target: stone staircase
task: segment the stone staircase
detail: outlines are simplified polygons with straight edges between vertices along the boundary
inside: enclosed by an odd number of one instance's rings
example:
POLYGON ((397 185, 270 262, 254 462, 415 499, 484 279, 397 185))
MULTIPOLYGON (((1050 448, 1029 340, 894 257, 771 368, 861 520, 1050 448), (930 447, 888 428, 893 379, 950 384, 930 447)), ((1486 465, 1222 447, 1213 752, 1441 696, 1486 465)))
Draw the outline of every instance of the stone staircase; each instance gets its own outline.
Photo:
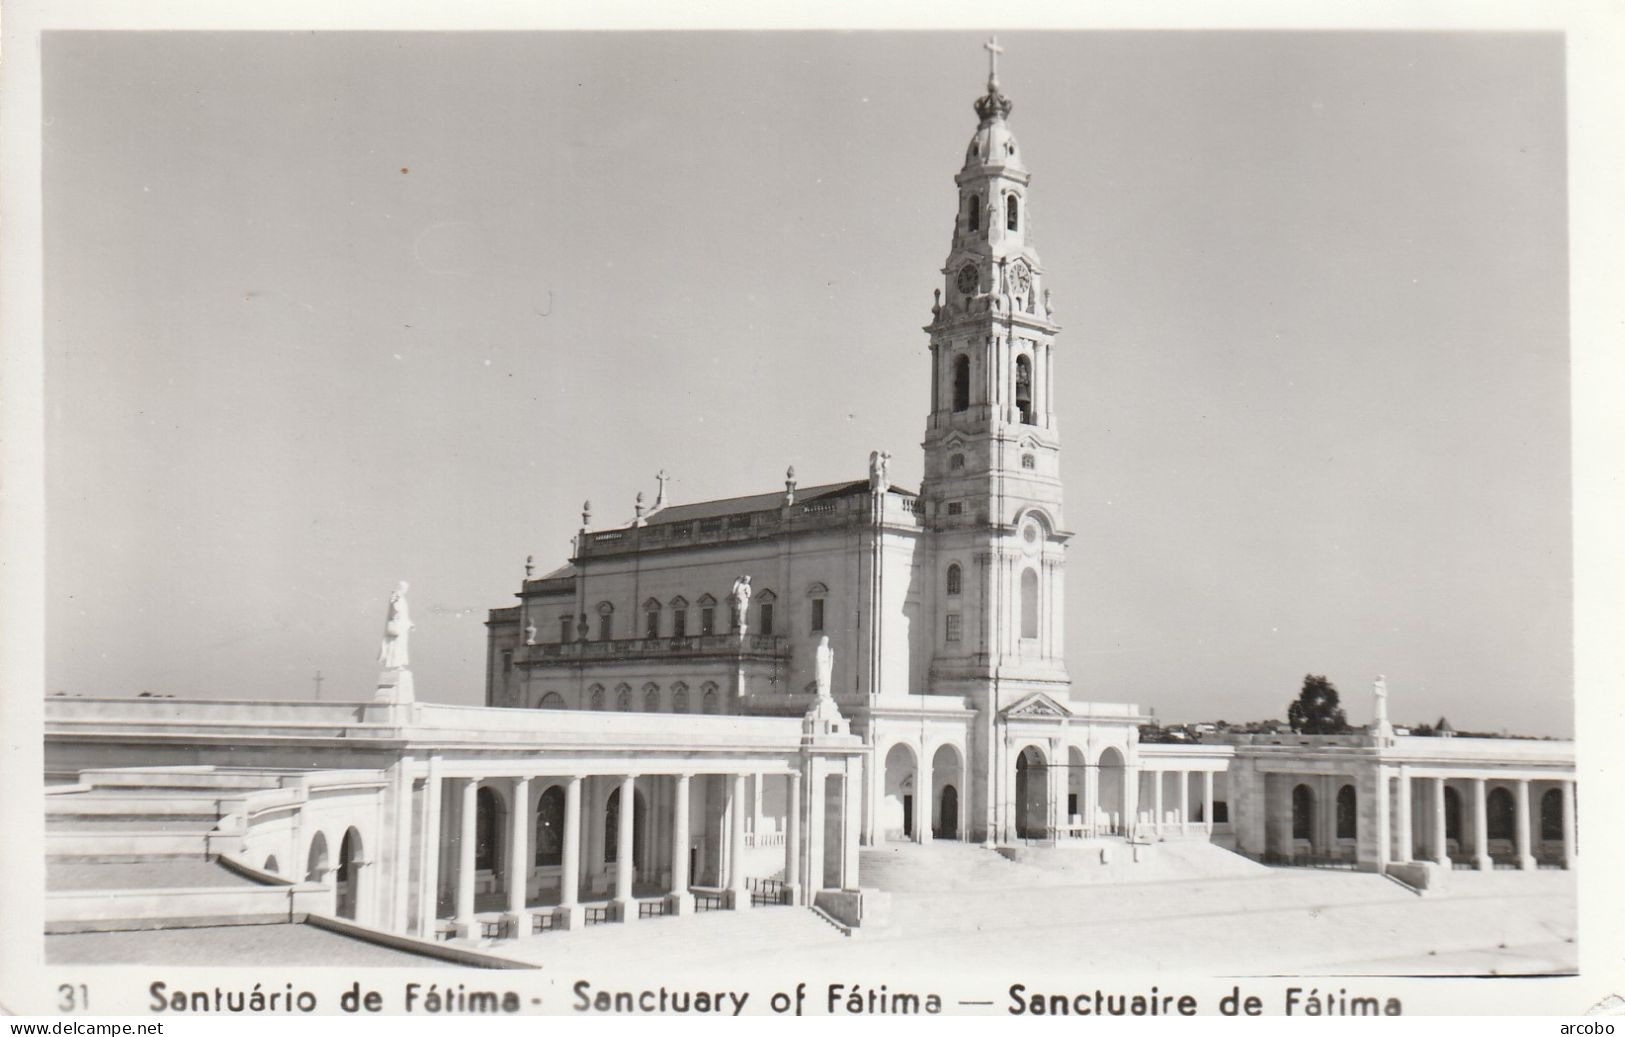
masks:
POLYGON ((239 807, 248 792, 276 787, 276 778, 262 773, 183 768, 85 771, 74 784, 49 787, 46 798, 45 827, 47 932, 161 928, 288 920, 289 914, 287 890, 260 884, 218 863, 209 844, 224 817, 239 807))
POLYGON ((1135 883, 1199 879, 1259 877, 1268 873, 1268 868, 1203 840, 1170 841, 1133 847, 1121 839, 1099 839, 1052 847, 983 848, 977 845, 943 840, 928 844, 890 843, 862 851, 860 858, 861 883, 899 894, 965 890, 1106 883, 1135 883))

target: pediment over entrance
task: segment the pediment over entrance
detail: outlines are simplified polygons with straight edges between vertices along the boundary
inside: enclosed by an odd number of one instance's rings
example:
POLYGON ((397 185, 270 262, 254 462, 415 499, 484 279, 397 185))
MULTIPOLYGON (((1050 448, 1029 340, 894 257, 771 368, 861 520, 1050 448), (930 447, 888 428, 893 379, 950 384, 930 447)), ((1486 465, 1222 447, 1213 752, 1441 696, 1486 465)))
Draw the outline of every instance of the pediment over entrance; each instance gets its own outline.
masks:
POLYGON ((1071 711, 1054 699, 1042 692, 1035 692, 1006 708, 1001 714, 1007 718, 1060 718, 1072 716, 1071 711))

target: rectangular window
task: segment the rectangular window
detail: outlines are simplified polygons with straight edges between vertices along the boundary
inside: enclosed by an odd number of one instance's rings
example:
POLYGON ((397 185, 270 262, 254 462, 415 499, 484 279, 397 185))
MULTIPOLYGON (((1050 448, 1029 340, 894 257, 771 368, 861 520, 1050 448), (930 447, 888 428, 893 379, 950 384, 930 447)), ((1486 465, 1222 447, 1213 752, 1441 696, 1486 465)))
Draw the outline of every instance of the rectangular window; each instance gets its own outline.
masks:
POLYGON ((568 643, 572 640, 573 630, 572 616, 566 615, 560 618, 560 643, 568 643))
POLYGON ((673 637, 682 637, 686 636, 686 609, 675 609, 673 615, 673 637))
POLYGON ((950 516, 957 516, 962 514, 963 510, 963 503, 956 501, 948 503, 947 511, 950 516))
POLYGON ((709 636, 714 633, 715 608, 707 607, 701 609, 701 635, 709 636))
POLYGON ((502 657, 503 669, 505 673, 512 670, 513 650, 508 649, 502 651, 502 657))
POLYGON ((645 636, 650 639, 659 638, 659 621, 660 615, 658 611, 651 610, 646 613, 646 627, 645 636))
POLYGON ((612 622, 613 616, 609 612, 601 615, 600 619, 599 640, 604 641, 608 641, 612 639, 613 627, 612 622))
POLYGON ((824 630, 824 609, 825 601, 821 598, 811 600, 811 631, 818 634, 824 630))
POLYGON ((730 604, 730 631, 736 631, 740 629, 742 619, 740 610, 737 604, 730 604))
POLYGON ((945 640, 949 642, 959 642, 961 638, 961 615, 957 613, 951 613, 946 616, 945 640))
POLYGON ((762 603, 759 607, 759 633, 765 636, 771 636, 773 632, 773 605, 769 603, 762 603))

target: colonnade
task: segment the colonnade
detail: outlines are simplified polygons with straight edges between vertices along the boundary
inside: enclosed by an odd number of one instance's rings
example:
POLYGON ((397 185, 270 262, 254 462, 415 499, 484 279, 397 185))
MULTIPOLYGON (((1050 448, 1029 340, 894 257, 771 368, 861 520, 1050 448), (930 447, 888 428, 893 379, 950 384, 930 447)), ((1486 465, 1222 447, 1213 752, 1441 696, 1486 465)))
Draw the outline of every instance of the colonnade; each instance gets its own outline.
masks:
MULTIPOLYGON (((644 903, 652 905, 652 914, 683 914, 695 909, 690 870, 692 772, 569 774, 558 779, 564 790, 558 905, 533 909, 527 901, 532 849, 529 841, 537 820, 530 791, 542 775, 527 773, 492 776, 444 776, 441 758, 431 757, 419 808, 420 853, 416 925, 417 934, 433 938, 438 930, 443 796, 455 794, 459 802, 455 833, 456 869, 451 925, 453 935, 479 935, 476 914, 476 855, 479 790, 485 785, 499 788, 510 796, 505 861, 506 886, 501 931, 511 937, 530 935, 534 916, 552 916, 538 927, 576 928, 586 924, 588 907, 595 911, 592 921, 635 922, 644 903), (618 800, 613 892, 607 902, 582 902, 583 785, 588 778, 613 778, 618 800), (667 778, 671 791, 669 802, 654 807, 670 819, 670 870, 664 893, 639 900, 634 891, 638 778, 667 778)), ((751 905, 746 849, 747 817, 760 812, 746 810, 748 780, 777 775, 787 779, 783 890, 788 903, 802 904, 804 880, 814 888, 843 884, 850 868, 843 852, 839 866, 831 870, 825 862, 825 816, 830 807, 827 794, 803 797, 801 771, 715 773, 722 781, 726 875, 719 861, 720 906, 742 911, 751 905)), ((848 812, 846 787, 842 784, 835 809, 848 812)))
POLYGON ((1215 769, 1179 769, 1147 768, 1142 765, 1139 774, 1150 776, 1153 792, 1151 808, 1152 814, 1148 827, 1150 833, 1160 838, 1172 835, 1202 834, 1210 835, 1214 832, 1215 769), (1193 773, 1202 775, 1201 818, 1199 822, 1192 822, 1190 780, 1193 773), (1165 790, 1167 775, 1177 775, 1178 794, 1169 802, 1165 790), (1170 808, 1175 815, 1169 819, 1170 808))
POLYGON ((1110 834, 1164 838, 1183 835, 1211 836, 1215 828, 1216 774, 1226 771, 1229 761, 1216 761, 1214 766, 1177 768, 1149 766, 1143 758, 1137 767, 1121 762, 1107 765, 1106 758, 1122 761, 1122 754, 1114 747, 1105 747, 1098 761, 1090 761, 1085 751, 1058 738, 1044 740, 1008 738, 1006 744, 1004 815, 1007 820, 1004 838, 1015 839, 1021 830, 1035 828, 1032 808, 1034 769, 1027 767, 1025 798, 1018 777, 1022 753, 1037 748, 1042 754, 1044 810, 1039 826, 1057 838, 1079 838, 1110 834), (1116 774, 1116 811, 1102 804, 1101 780, 1104 772, 1116 774), (1081 771, 1076 812, 1068 809, 1068 796, 1073 791, 1071 775, 1081 771), (1169 775, 1177 775, 1178 788, 1171 797, 1165 788, 1169 775), (1201 790, 1193 795, 1192 777, 1200 774, 1201 790), (1193 807, 1199 805, 1201 820, 1193 820, 1193 807), (1149 790, 1139 787, 1149 779, 1149 790))
POLYGON ((1392 782, 1385 773, 1379 806, 1386 812, 1391 793, 1394 805, 1393 838, 1390 846, 1387 823, 1380 826, 1384 834, 1378 849, 1383 862, 1402 863, 1426 861, 1449 867, 1446 789, 1448 780, 1465 781, 1470 785, 1471 835, 1471 861, 1478 870, 1490 870, 1495 866, 1489 847, 1488 786, 1493 779, 1511 791, 1514 810, 1512 841, 1517 868, 1528 871, 1537 867, 1530 785, 1536 780, 1554 783, 1561 794, 1561 864, 1572 869, 1576 859, 1576 839, 1574 778, 1494 777, 1449 773, 1413 774, 1409 767, 1400 766, 1392 782), (1413 783, 1420 783, 1422 804, 1413 803, 1413 783), (1415 828, 1421 828, 1426 847, 1416 847, 1415 828), (1415 817, 1418 810, 1425 811, 1420 819, 1415 817), (1397 784, 1390 794, 1390 784, 1397 784))

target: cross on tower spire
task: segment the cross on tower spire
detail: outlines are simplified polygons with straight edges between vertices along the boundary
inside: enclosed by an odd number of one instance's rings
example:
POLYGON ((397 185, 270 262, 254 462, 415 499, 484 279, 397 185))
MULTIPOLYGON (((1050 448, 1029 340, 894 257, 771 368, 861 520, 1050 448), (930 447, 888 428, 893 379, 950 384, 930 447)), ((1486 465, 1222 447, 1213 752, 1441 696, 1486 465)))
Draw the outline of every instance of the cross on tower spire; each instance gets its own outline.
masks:
POLYGON ((995 35, 982 47, 989 52, 989 71, 988 88, 990 92, 998 90, 997 73, 997 57, 1005 50, 997 44, 995 35))

